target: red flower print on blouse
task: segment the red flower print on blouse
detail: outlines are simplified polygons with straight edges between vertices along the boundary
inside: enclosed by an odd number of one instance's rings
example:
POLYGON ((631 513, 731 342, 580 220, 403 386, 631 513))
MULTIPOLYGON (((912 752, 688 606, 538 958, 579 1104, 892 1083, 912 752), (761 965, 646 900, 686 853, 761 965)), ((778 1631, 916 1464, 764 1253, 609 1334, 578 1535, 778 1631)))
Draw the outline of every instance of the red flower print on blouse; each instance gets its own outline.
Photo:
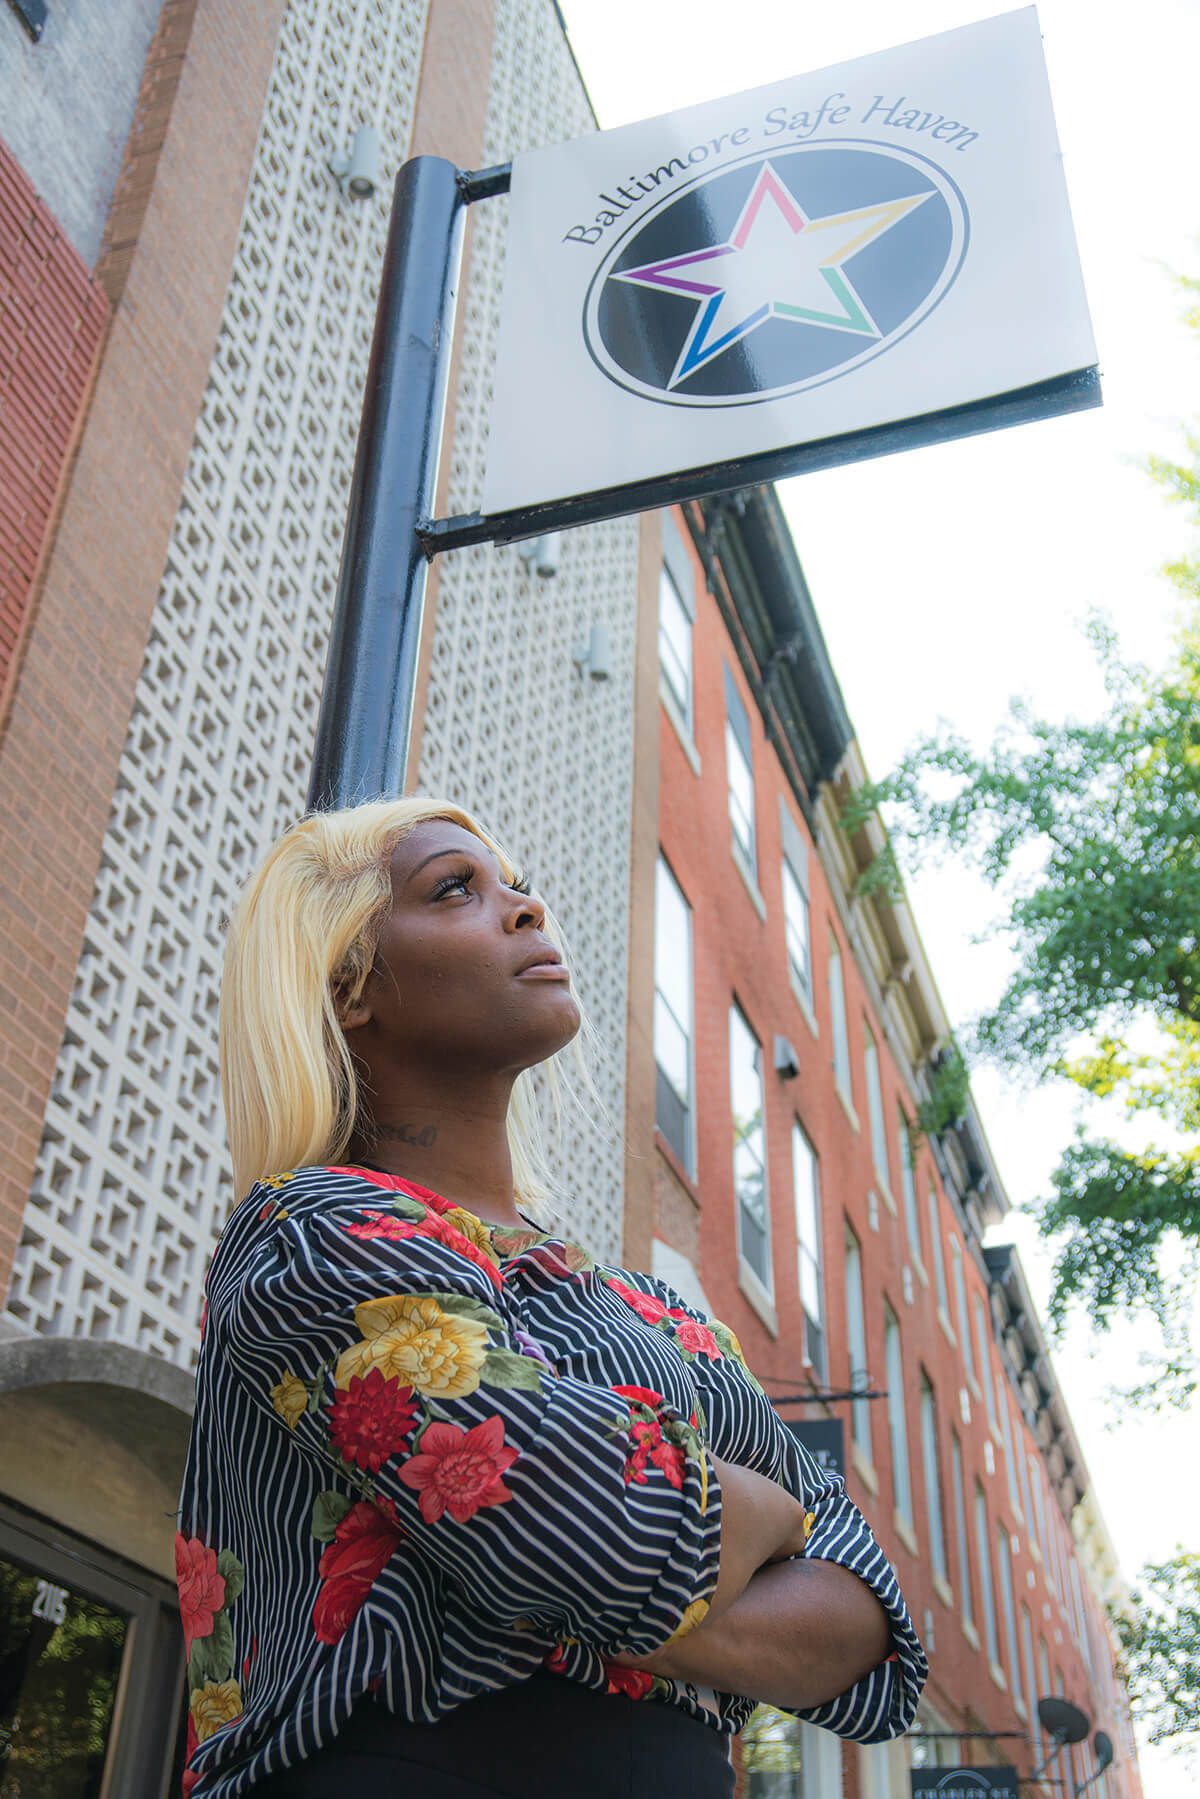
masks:
POLYGON ((711 1359, 721 1359, 721 1353, 712 1332, 709 1328, 688 1316, 685 1312, 677 1308, 669 1311, 667 1315, 675 1322, 675 1338, 680 1348, 696 1354, 702 1354, 711 1359))
POLYGON ((373 1584, 405 1534, 380 1508, 367 1501, 359 1501, 351 1507, 337 1526, 333 1542, 323 1552, 318 1567, 322 1583, 313 1611, 313 1628, 319 1641, 332 1645, 340 1640, 368 1597, 373 1584))
POLYGON ((644 1387, 633 1385, 619 1385, 612 1388, 614 1392, 621 1396, 641 1403, 655 1409, 664 1402, 664 1395, 644 1387))
POLYGON ((678 1445, 664 1440, 651 1448, 649 1458, 666 1476, 671 1485, 681 1490, 686 1469, 686 1456, 684 1450, 678 1445))
POLYGON ((419 1492, 420 1513, 427 1523, 436 1522, 447 1509, 455 1521, 466 1521, 479 1509, 504 1502, 513 1496, 500 1477, 518 1458, 518 1451, 503 1446, 503 1419, 496 1415, 469 1430, 439 1421, 428 1425, 420 1440, 420 1451, 398 1471, 401 1482, 419 1492))
POLYGON ((330 1438, 335 1449, 354 1465, 375 1474, 387 1459, 403 1447, 418 1418, 419 1408, 413 1401, 412 1385, 402 1385, 397 1377, 386 1378, 378 1367, 372 1367, 365 1377, 352 1376, 346 1389, 335 1391, 329 1418, 330 1438))
POLYGON ((376 1239, 403 1240, 414 1237, 421 1237, 442 1243, 476 1265, 484 1269, 497 1287, 503 1286, 501 1274, 496 1265, 459 1230, 435 1211, 429 1213, 421 1222, 407 1221, 390 1214, 367 1212, 361 1222, 348 1224, 345 1229, 351 1236, 364 1240, 376 1239))
POLYGON ((187 1539, 177 1532, 175 1540, 175 1562, 182 1626, 185 1639, 185 1653, 189 1656, 194 1641, 206 1638, 213 1632, 215 1615, 225 1603, 225 1581, 217 1569, 217 1554, 196 1538, 187 1539))
POLYGON ((606 1281, 607 1285, 647 1322, 654 1324, 667 1316, 668 1309, 662 1300, 652 1295, 645 1294, 630 1287, 615 1277, 609 1276, 606 1281))
POLYGON ((652 1686, 653 1677, 648 1671, 622 1667, 604 1659, 604 1666, 607 1679, 607 1694, 623 1694, 634 1701, 644 1699, 652 1686))

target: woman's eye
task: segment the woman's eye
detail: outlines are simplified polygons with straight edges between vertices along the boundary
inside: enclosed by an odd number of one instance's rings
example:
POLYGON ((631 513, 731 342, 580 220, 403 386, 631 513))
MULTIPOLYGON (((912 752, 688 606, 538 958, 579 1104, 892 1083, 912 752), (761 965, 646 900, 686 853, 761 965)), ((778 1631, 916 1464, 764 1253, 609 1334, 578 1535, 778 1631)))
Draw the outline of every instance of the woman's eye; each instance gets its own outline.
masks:
MULTIPOLYGON (((447 877, 436 888, 434 897, 438 899, 455 890, 466 892, 474 878, 474 870, 468 869, 447 877)), ((532 891, 532 882, 530 876, 522 874, 506 884, 511 890, 527 897, 532 891)))

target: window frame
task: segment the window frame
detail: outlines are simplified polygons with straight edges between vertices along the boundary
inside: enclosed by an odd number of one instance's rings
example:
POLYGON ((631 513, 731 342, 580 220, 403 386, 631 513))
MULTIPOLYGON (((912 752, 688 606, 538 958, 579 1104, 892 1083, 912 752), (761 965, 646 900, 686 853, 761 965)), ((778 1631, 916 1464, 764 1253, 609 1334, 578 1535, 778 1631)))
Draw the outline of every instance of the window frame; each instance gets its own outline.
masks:
MULTIPOLYGON (((844 1271, 847 1317, 847 1345, 850 1389, 855 1389, 859 1382, 869 1383, 869 1371, 865 1303, 862 1275, 862 1245, 850 1222, 845 1219, 844 1271), (855 1360, 861 1351, 861 1363, 855 1360)), ((868 1400, 855 1397, 851 1402, 851 1442, 869 1464, 873 1464, 871 1420, 868 1400)))
POLYGON ((758 845, 756 819, 757 798, 753 754, 753 737, 750 715, 728 663, 724 665, 725 687, 725 741, 728 807, 734 855, 739 858, 756 886, 758 879, 758 845), (749 848, 740 840, 736 813, 744 812, 741 796, 735 792, 733 774, 735 756, 743 764, 749 785, 749 813, 745 820, 749 835, 749 848))
POLYGON ((739 1267, 749 1272, 770 1302, 774 1305, 771 1202, 768 1163, 764 1045, 735 997, 731 1002, 729 1016, 729 1078, 730 1114, 733 1127, 733 1155, 732 1160, 736 1218, 736 1242, 739 1267), (761 1274, 744 1250, 743 1219, 746 1208, 738 1185, 737 1170, 737 1151, 746 1141, 746 1132, 739 1133, 734 1102, 734 1036, 737 1022, 743 1027, 749 1040, 754 1046, 759 1097, 758 1119, 761 1138, 761 1156, 763 1211, 762 1231, 764 1236, 766 1275, 761 1274))
POLYGON ((848 1105, 853 1107, 853 1093, 842 953, 835 934, 830 930, 827 981, 830 1002, 832 1061, 835 1083, 839 1092, 848 1105))
POLYGON ((656 864, 656 898, 654 972, 654 1005, 652 1023, 652 1042, 656 1072, 655 1125, 679 1160, 689 1179, 696 1179, 697 1140, 695 1114, 696 1078, 695 1053, 695 978, 693 909, 676 876, 665 853, 660 846, 656 864), (659 940, 658 936, 660 879, 664 874, 684 909, 687 927, 687 982, 690 1014, 686 1028, 676 1015, 673 1004, 660 985, 659 940), (686 1099, 679 1095, 658 1057, 658 1018, 660 1002, 676 1028, 686 1039, 688 1093, 686 1099), (685 1143, 686 1154, 681 1155, 669 1131, 664 1129, 659 1114, 659 1080, 666 1082, 684 1113, 685 1143))
POLYGON ((1003 1667, 1000 1657, 999 1635, 995 1589, 991 1559, 991 1529, 989 1521, 986 1496, 981 1482, 976 1478, 974 1484, 974 1506, 976 1554, 979 1565, 984 1631, 984 1643, 991 1665, 1003 1674, 1003 1667))
POLYGON ((949 1583, 944 1501, 941 1481, 938 1437, 936 1393, 928 1373, 923 1366, 920 1372, 920 1413, 922 1458, 926 1490, 926 1506, 929 1523, 930 1564, 935 1577, 949 1583))
POLYGON ((797 1241, 797 1276, 799 1301, 805 1324, 804 1357, 824 1383, 828 1377, 823 1290, 823 1259, 820 1170, 820 1159, 800 1120, 793 1115, 791 1139, 794 1211, 797 1241), (806 1242, 801 1218, 800 1165, 797 1155, 797 1142, 802 1145, 811 1174, 811 1206, 816 1246, 810 1247, 806 1242), (814 1319, 806 1303, 804 1275, 806 1258, 816 1289, 818 1313, 814 1319), (811 1353, 813 1346, 812 1336, 815 1336, 816 1356, 811 1353))
POLYGON ((915 1529, 910 1448, 907 1435, 907 1423, 903 1375, 903 1349, 899 1320, 889 1302, 884 1301, 885 1361, 888 1395, 887 1404, 893 1485, 893 1502, 896 1515, 911 1531, 915 1529))
POLYGON ((659 674, 688 738, 694 739, 695 674, 694 669, 694 616, 687 606, 675 575, 665 558, 660 564, 659 581, 658 644, 659 674), (687 658, 686 667, 682 664, 669 629, 664 620, 664 611, 672 601, 686 632, 687 658), (664 656, 664 643, 674 662, 679 662, 686 690, 682 699, 671 676, 669 659, 664 656))
POLYGON ((970 1575, 970 1553, 965 1498, 965 1478, 961 1442, 958 1431, 951 1427, 951 1442, 952 1484, 958 1554, 957 1558, 960 1592, 959 1607, 964 1626, 974 1635, 976 1629, 973 1596, 970 1575))
POLYGON ((864 1075, 867 1098, 868 1119, 874 1169, 886 1199, 893 1193, 889 1148, 883 1103, 882 1082, 878 1041, 870 1022, 864 1018, 864 1075))

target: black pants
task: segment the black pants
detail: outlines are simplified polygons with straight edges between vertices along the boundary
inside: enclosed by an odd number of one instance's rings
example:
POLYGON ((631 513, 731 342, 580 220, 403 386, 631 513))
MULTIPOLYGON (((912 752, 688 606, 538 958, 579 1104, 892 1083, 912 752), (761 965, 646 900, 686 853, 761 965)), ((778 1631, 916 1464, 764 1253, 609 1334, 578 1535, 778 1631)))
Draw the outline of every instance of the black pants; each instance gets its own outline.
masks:
POLYGON ((359 1706, 336 1742, 293 1770, 275 1775, 253 1788, 253 1799, 660 1799, 673 1792, 694 1799, 733 1799, 734 1781, 726 1737, 676 1709, 657 1702, 595 1693, 554 1674, 539 1673, 517 1686, 469 1701, 434 1725, 410 1724, 369 1701, 359 1706))

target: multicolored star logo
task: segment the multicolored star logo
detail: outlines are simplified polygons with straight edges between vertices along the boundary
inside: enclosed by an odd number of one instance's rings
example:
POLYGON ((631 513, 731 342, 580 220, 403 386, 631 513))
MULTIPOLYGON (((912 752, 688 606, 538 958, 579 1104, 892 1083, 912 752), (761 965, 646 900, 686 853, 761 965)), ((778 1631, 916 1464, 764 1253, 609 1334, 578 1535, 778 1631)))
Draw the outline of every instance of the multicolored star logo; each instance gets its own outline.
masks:
POLYGON ((582 328, 589 353, 605 375, 632 394, 664 405, 703 409, 760 404, 846 377, 899 344, 940 303, 958 278, 970 241, 970 221, 962 192, 943 166, 919 152, 870 139, 837 138, 751 152, 696 177, 634 216, 594 271, 584 300, 582 328))
POLYGON ((768 161, 763 163, 727 241, 614 274, 614 280, 696 298, 698 309, 667 386, 672 389, 773 318, 876 339, 884 335, 843 265, 932 197, 930 190, 820 217, 809 217, 768 161))

